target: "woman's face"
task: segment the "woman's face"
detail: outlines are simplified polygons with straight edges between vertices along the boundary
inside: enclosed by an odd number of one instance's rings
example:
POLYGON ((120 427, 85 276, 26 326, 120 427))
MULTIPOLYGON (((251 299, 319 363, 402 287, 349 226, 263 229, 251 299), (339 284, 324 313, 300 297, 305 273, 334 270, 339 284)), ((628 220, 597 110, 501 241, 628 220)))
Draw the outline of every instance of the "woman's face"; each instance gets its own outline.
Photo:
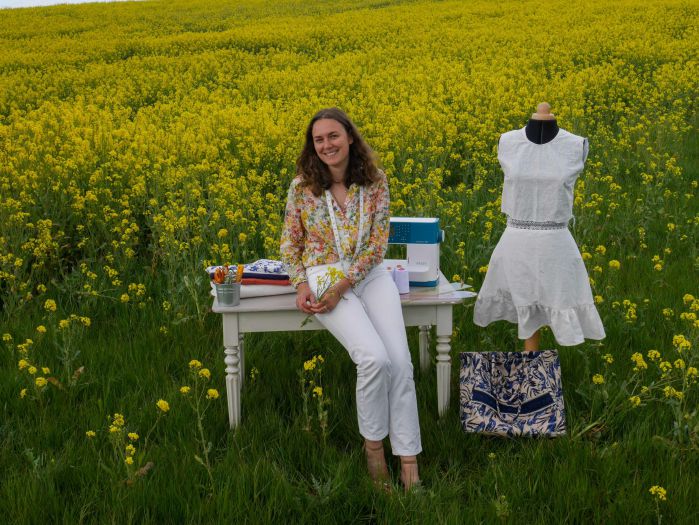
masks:
POLYGON ((323 162, 331 168, 346 169, 349 162, 350 145, 353 141, 341 123, 332 119, 319 119, 313 124, 312 131, 312 136, 316 153, 323 162))

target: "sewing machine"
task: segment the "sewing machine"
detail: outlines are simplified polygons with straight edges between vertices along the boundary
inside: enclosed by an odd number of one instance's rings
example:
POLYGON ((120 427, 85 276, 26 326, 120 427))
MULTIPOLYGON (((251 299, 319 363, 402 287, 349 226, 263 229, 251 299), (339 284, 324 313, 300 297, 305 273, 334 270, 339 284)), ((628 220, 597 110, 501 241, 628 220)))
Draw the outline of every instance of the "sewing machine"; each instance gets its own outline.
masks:
POLYGON ((409 286, 434 287, 438 285, 440 272, 440 244, 444 239, 444 232, 439 229, 439 218, 393 217, 390 219, 389 244, 406 244, 407 260, 388 259, 384 261, 384 266, 394 268, 400 265, 409 272, 409 286))

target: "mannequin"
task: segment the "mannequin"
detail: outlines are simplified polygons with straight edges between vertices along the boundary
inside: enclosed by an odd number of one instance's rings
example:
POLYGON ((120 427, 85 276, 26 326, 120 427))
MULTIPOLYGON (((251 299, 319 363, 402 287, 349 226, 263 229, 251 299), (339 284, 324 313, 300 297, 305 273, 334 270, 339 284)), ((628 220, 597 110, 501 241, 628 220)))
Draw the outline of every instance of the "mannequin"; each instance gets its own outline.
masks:
POLYGON ((549 142, 555 138, 559 130, 554 114, 550 113, 551 107, 547 102, 543 102, 537 105, 536 112, 531 117, 526 126, 525 131, 528 140, 536 144, 544 144, 549 142))
MULTIPOLYGON (((558 133, 559 129, 554 115, 551 111, 551 106, 546 102, 542 102, 537 105, 536 112, 532 114, 525 128, 526 135, 529 141, 539 145, 548 143, 555 138, 558 133)), ((540 343, 540 330, 537 330, 532 336, 524 341, 524 352, 538 351, 540 343)))
POLYGON ((603 340, 605 332, 594 302, 587 272, 578 247, 567 226, 573 215, 575 181, 583 169, 588 149, 587 139, 559 128, 548 103, 540 102, 525 127, 502 133, 498 143, 498 159, 504 174, 501 210, 507 217, 507 225, 492 253, 474 310, 474 324, 484 327, 492 322, 504 320, 517 325, 518 338, 524 341, 524 352, 539 351, 541 326, 549 327, 557 343, 563 346, 574 346, 588 339, 603 340))

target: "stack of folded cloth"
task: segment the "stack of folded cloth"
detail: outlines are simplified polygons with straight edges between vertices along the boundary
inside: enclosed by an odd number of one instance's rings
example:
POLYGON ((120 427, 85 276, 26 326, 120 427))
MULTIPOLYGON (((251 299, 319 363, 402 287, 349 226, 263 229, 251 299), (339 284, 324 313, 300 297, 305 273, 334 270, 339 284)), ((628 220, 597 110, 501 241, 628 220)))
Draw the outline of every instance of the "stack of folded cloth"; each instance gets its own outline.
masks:
MULTIPOLYGON (((243 272, 241 284, 241 298, 255 297, 286 294, 295 292, 294 288, 290 285, 289 276, 284 267, 281 261, 265 259, 261 259, 252 263, 243 265, 243 272)), ((212 266, 205 269, 212 279, 215 271, 218 266, 212 266)), ((212 288, 215 288, 212 280, 212 288)))
POLYGON ((282 263, 278 261, 266 259, 261 259, 253 263, 244 265, 242 280, 242 285, 262 285, 285 286, 290 285, 289 276, 285 270, 282 263))

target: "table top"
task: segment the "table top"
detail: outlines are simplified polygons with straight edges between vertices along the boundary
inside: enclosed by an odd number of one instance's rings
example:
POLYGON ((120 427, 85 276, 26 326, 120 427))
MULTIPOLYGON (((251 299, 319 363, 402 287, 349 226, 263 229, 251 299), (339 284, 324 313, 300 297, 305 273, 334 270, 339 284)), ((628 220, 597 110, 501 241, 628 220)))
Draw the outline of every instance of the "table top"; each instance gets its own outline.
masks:
MULTIPOLYGON (((440 271, 440 279, 437 287, 410 287, 409 293, 401 295, 401 302, 402 306, 411 305, 437 305, 458 304, 477 296, 475 292, 466 290, 470 285, 449 282, 440 271)), ((236 306, 219 306, 215 297, 212 308, 213 312, 223 314, 274 311, 282 311, 297 310, 295 302, 296 294, 289 294, 260 297, 253 297, 240 300, 240 304, 236 306)))

